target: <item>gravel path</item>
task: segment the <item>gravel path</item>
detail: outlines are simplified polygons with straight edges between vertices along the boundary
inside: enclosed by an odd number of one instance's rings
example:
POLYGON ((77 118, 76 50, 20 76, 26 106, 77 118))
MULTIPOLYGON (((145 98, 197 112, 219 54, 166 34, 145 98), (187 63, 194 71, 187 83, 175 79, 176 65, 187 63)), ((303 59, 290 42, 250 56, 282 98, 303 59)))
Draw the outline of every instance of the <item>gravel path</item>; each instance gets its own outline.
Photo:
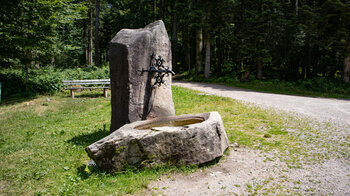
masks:
POLYGON ((208 94, 213 95, 221 96, 254 103, 259 105, 273 107, 290 112, 294 112, 307 115, 318 119, 319 120, 323 120, 330 121, 343 124, 350 124, 350 99, 333 99, 329 98, 307 97, 300 96, 286 95, 267 93, 257 92, 239 88, 231 87, 221 85, 202 83, 190 82, 173 81, 173 85, 192 89, 204 92, 208 94))
POLYGON ((242 148, 234 148, 230 154, 217 164, 209 168, 201 169, 197 172, 186 175, 181 174, 165 175, 160 179, 151 183, 145 195, 165 195, 169 196, 188 195, 190 196, 211 195, 327 195, 346 196, 350 195, 350 165, 348 161, 336 159, 330 159, 318 164, 306 164, 301 168, 289 168, 285 163, 278 160, 273 160, 274 155, 264 153, 260 151, 242 148))
POLYGON ((180 173, 165 175, 160 179, 149 184, 144 195, 255 195, 329 195, 339 195, 350 196, 350 100, 305 97, 256 92, 247 90, 219 85, 199 83, 192 83, 173 81, 174 85, 201 91, 206 94, 227 97, 269 108, 290 112, 301 120, 295 130, 288 130, 290 137, 300 138, 291 145, 301 146, 302 151, 292 154, 287 150, 277 150, 269 151, 257 150, 240 147, 236 144, 230 144, 230 154, 225 156, 219 163, 207 168, 202 168, 198 171, 187 175, 180 173), (289 160, 296 160, 295 164, 289 160))

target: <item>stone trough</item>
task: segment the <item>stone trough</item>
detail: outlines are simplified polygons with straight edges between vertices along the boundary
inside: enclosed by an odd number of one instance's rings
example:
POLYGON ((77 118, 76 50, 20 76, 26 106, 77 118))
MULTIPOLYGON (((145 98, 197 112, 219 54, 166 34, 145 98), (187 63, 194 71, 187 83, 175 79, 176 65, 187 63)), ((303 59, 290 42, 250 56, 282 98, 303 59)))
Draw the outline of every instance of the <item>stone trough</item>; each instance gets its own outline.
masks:
POLYGON ((222 156, 228 145, 228 141, 221 117, 218 112, 205 113, 193 115, 186 115, 174 116, 134 122, 123 126, 106 137, 92 144, 85 149, 91 159, 93 159, 98 166, 105 171, 112 172, 123 170, 127 167, 140 167, 152 163, 160 164, 165 163, 171 163, 176 165, 201 164, 222 156))

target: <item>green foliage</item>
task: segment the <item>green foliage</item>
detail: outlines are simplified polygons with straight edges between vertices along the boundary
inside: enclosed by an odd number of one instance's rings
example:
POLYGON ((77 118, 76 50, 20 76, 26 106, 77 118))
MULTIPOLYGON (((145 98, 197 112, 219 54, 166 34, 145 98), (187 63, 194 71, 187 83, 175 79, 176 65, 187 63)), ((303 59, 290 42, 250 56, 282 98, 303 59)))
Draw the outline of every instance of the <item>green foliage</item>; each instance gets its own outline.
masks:
POLYGON ((28 1, 24 0, 16 0, 12 1, 4 1, 0 9, 2 15, 0 16, 1 32, 2 36, 0 36, 1 44, 0 60, 1 66, 18 66, 27 65, 34 61, 37 64, 46 65, 50 63, 54 63, 55 59, 59 63, 64 64, 69 63, 74 65, 81 64, 76 62, 82 54, 84 44, 82 40, 83 29, 81 23, 86 14, 87 8, 84 2, 80 2, 73 0, 59 0, 55 1, 33 0, 28 1))
MULTIPOLYGON (((75 80, 86 79, 104 79, 109 78, 109 66, 97 67, 91 67, 70 69, 66 68, 56 68, 51 66, 43 68, 37 69, 33 69, 29 71, 29 78, 28 85, 30 92, 34 94, 39 93, 51 93, 56 92, 62 89, 62 80, 70 80, 77 79, 75 80)), ((24 92, 26 87, 25 82, 25 74, 22 70, 16 69, 11 69, 0 69, 0 81, 2 81, 3 85, 2 89, 3 93, 3 97, 7 97, 16 94, 20 94, 24 92)))
MULTIPOLYGON (((248 72, 259 79, 276 79, 295 82, 299 80, 316 78, 320 77, 339 80, 343 71, 344 58, 349 55, 350 47, 350 1, 336 0, 320 1, 316 0, 300 2, 296 8, 295 1, 288 1, 266 0, 262 1, 250 0, 219 0, 215 1, 203 0, 154 0, 150 1, 142 0, 135 1, 127 0, 114 1, 110 0, 101 0, 100 29, 99 27, 101 59, 108 62, 108 55, 109 43, 119 30, 126 28, 141 28, 153 21, 161 19, 165 22, 172 45, 174 64, 173 69, 178 72, 190 71, 192 64, 196 64, 196 32, 200 27, 205 35, 210 34, 211 52, 211 75, 230 83, 241 77, 242 73, 248 72), (262 78, 257 73, 262 70, 262 78)), ((53 1, 37 0, 14 0, 4 1, 0 9, 0 62, 1 67, 23 69, 28 72, 35 67, 44 67, 50 65, 61 67, 72 68, 87 64, 89 49, 88 44, 94 31, 94 0, 57 0, 53 1), (90 21, 88 12, 93 13, 90 21)))

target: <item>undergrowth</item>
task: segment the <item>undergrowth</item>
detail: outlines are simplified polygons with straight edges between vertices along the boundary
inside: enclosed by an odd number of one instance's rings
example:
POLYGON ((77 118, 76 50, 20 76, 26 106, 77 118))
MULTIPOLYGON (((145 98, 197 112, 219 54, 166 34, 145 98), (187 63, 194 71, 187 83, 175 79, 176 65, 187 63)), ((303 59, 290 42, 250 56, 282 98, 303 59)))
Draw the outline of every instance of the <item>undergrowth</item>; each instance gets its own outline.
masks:
POLYGON ((21 95, 26 95, 24 96, 46 93, 54 93, 60 91, 63 87, 62 80, 69 80, 92 79, 109 79, 109 69, 108 65, 105 65, 101 67, 92 66, 94 67, 87 67, 70 69, 66 68, 58 68, 49 66, 36 69, 30 69, 28 73, 28 83, 26 86, 26 74, 24 70, 7 68, 8 69, 0 68, 0 82, 2 82, 2 96, 4 100, 4 98, 17 97, 21 95))
POLYGON ((254 90, 264 92, 293 95, 312 96, 324 97, 335 98, 350 98, 350 83, 344 83, 343 81, 334 79, 329 79, 322 77, 317 77, 310 79, 301 80, 293 81, 288 81, 277 79, 272 79, 258 80, 253 77, 249 80, 245 81, 240 81, 237 77, 225 76, 218 77, 216 76, 211 76, 208 80, 201 75, 198 76, 192 75, 187 72, 178 78, 185 81, 202 82, 213 83, 236 87, 254 90))

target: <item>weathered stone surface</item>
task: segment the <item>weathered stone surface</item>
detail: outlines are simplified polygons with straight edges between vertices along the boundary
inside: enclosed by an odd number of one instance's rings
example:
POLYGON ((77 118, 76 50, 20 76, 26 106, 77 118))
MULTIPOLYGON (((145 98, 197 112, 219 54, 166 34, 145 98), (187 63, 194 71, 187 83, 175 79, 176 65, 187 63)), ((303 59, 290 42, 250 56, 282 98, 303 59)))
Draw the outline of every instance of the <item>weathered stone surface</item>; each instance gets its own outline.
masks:
POLYGON ((164 77, 165 84, 158 88, 152 88, 154 81, 153 74, 146 72, 142 73, 142 69, 148 70, 150 66, 151 55, 153 54, 162 56, 165 65, 172 69, 171 45, 163 21, 157 21, 141 29, 124 29, 118 32, 116 36, 111 41, 109 54, 111 85, 111 104, 112 108, 111 123, 111 133, 126 123, 158 117, 170 116, 175 115, 174 104, 173 104, 171 88, 171 77, 164 77))
POLYGON ((125 125, 108 136, 92 144, 85 149, 91 159, 93 159, 99 167, 109 172, 113 172, 121 170, 128 166, 133 166, 138 167, 147 163, 166 163, 171 162, 176 165, 187 164, 201 164, 213 160, 218 157, 222 156, 225 150, 228 146, 228 139, 219 113, 214 112, 194 115, 189 115, 175 116, 163 118, 156 118, 151 120, 139 121, 125 125))

